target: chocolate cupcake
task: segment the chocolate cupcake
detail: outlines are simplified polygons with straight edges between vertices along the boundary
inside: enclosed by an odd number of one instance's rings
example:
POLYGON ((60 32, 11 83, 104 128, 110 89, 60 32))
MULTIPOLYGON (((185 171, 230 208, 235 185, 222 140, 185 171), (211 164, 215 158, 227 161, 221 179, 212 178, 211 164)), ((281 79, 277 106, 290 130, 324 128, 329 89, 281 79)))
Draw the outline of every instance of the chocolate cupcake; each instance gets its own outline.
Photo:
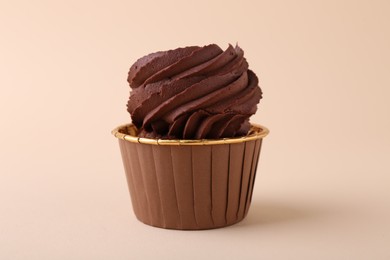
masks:
POLYGON ((249 123, 250 116, 254 114, 262 95, 257 76, 248 69, 248 64, 240 47, 230 46, 224 51, 214 43, 203 47, 194 46, 153 53, 139 59, 130 68, 128 80, 132 89, 127 106, 133 123, 121 126, 112 131, 119 141, 134 212, 137 218, 145 224, 164 228, 188 230, 209 229, 227 226, 241 221, 247 214, 251 201, 262 139, 269 133, 264 126, 249 123))

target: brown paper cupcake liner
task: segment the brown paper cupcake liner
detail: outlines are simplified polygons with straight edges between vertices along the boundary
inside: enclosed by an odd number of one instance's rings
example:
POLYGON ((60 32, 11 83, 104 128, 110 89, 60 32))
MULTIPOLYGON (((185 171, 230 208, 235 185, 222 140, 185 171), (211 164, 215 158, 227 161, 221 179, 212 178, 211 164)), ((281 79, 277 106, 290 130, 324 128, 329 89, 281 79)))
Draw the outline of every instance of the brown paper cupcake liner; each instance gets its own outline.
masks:
POLYGON ((265 127, 253 125, 249 135, 244 137, 213 140, 165 140, 141 138, 136 137, 136 128, 132 125, 124 125, 113 130, 113 134, 118 138, 134 213, 141 222, 153 226, 170 229, 193 230, 218 228, 234 224, 240 221, 247 215, 251 202, 262 139, 269 133, 265 127))

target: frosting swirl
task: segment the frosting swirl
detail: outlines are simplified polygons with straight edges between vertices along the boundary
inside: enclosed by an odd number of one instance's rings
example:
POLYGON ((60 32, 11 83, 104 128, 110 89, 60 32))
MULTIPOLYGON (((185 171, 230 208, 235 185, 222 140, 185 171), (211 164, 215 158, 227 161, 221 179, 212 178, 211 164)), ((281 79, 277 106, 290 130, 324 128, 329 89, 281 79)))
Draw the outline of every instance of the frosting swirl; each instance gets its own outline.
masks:
POLYGON ((215 44, 202 47, 194 46, 153 53, 139 59, 132 65, 128 74, 128 81, 132 89, 127 106, 133 122, 139 130, 138 135, 141 137, 179 139, 199 139, 208 138, 213 139, 246 135, 250 127, 249 117, 257 111, 257 105, 262 97, 262 92, 258 84, 258 78, 249 68, 241 47, 229 45, 225 51, 215 44))

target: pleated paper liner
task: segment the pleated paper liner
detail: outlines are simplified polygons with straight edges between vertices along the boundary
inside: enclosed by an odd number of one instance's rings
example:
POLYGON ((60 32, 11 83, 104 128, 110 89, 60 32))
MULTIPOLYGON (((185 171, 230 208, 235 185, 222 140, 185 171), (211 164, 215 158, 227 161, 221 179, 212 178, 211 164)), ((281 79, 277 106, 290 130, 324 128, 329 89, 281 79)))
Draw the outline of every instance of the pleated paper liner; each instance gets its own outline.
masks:
POLYGON ((253 124, 247 136, 214 140, 170 140, 139 138, 135 126, 130 124, 118 127, 112 131, 113 135, 118 138, 134 212, 137 218, 142 222, 152 226, 170 229, 191 230, 210 229, 228 226, 236 223, 244 219, 248 212, 251 202, 262 139, 269 133, 268 129, 262 126, 253 124))

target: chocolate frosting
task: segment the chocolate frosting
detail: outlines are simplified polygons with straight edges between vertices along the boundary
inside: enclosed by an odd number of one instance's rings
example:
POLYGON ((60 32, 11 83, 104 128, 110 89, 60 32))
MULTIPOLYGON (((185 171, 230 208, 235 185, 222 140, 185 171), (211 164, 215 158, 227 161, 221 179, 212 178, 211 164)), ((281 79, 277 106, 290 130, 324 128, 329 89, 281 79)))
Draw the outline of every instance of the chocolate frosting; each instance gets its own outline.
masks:
POLYGON ((238 46, 234 47, 230 44, 224 52, 218 45, 213 44, 202 47, 194 46, 153 53, 139 59, 132 65, 128 74, 128 81, 132 89, 127 106, 133 122, 139 130, 138 134, 140 137, 157 138, 182 139, 225 138, 246 135, 250 128, 249 117, 257 111, 257 105, 262 97, 262 92, 258 84, 258 77, 248 67, 243 50, 238 46))

